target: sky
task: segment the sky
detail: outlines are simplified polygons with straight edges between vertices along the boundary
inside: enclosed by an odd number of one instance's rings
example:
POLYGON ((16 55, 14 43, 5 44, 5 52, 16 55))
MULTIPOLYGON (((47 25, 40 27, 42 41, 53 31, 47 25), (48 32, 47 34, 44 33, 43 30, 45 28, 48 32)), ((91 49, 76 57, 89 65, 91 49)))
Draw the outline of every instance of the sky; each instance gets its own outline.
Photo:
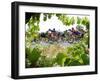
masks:
POLYGON ((43 21, 43 14, 41 14, 40 21, 41 21, 39 25, 40 25, 40 32, 44 32, 48 30, 49 29, 53 29, 54 27, 56 31, 63 31, 67 29, 69 28, 65 26, 65 24, 64 26, 60 20, 57 20, 59 19, 55 16, 52 16, 51 19, 47 19, 47 21, 43 21))

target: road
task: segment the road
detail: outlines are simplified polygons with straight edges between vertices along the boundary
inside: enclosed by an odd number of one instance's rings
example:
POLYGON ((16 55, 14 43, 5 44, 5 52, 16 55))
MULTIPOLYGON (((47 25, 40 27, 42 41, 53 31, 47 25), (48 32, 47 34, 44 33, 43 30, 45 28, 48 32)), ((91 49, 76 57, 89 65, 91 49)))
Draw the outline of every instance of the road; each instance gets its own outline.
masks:
MULTIPOLYGON (((61 46, 70 46, 72 44, 68 43, 68 41, 65 42, 52 42, 51 40, 50 42, 44 42, 44 41, 40 41, 39 44, 47 46, 51 44, 60 44, 61 46)), ((35 45, 36 44, 36 42, 33 42, 33 45, 35 45)), ((38 44, 38 43, 37 44, 38 44)))

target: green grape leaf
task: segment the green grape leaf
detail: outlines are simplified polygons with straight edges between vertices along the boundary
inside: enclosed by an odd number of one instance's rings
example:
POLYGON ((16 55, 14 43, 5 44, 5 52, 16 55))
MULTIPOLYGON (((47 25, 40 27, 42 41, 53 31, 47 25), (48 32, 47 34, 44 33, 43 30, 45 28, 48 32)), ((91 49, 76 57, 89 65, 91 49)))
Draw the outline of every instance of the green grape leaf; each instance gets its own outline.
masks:
MULTIPOLYGON (((41 51, 37 48, 32 48, 34 49, 30 51, 27 55, 27 57, 31 63, 31 64, 35 64, 39 58, 41 53, 41 51)), ((29 47, 29 49, 30 49, 30 48, 29 47)), ((27 53, 27 50, 26 51, 27 53)))
POLYGON ((71 59, 70 58, 66 58, 66 61, 64 62, 64 66, 68 66, 68 62, 69 63, 71 59))
POLYGON ((68 66, 77 66, 82 64, 78 61, 74 59, 71 59, 68 64, 68 66))
POLYGON ((81 24, 81 18, 77 17, 77 24, 81 24))
POLYGON ((89 56, 86 54, 82 54, 81 57, 83 61, 84 65, 88 65, 89 63, 89 56))
POLYGON ((64 62, 65 62, 67 57, 66 54, 62 53, 58 53, 57 57, 56 55, 56 59, 57 63, 61 66, 64 66, 64 62))

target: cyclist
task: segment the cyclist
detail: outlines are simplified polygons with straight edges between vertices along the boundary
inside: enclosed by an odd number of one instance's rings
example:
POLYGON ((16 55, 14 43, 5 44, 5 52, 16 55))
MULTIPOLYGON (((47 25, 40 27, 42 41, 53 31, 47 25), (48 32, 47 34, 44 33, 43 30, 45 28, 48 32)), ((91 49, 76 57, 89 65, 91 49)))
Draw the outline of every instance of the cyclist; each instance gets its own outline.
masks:
POLYGON ((71 30, 73 35, 80 35, 81 33, 80 32, 76 30, 72 27, 72 29, 71 30))

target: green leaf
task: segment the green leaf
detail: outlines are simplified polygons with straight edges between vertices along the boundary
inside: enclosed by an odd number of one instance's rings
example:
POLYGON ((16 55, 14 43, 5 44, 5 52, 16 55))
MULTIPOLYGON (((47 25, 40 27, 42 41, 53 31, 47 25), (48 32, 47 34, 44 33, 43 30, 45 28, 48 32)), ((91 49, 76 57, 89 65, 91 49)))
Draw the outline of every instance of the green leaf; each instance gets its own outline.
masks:
POLYGON ((64 62, 64 66, 68 66, 68 62, 69 63, 71 59, 70 58, 66 58, 66 61, 64 62))
POLYGON ((75 20, 73 16, 70 20, 70 24, 72 25, 75 24, 75 20))
POLYGON ((81 24, 81 18, 79 17, 77 17, 77 24, 81 24))
POLYGON ((71 59, 69 63, 68 62, 68 66, 77 66, 82 64, 78 61, 74 59, 71 59))
POLYGON ((43 20, 46 21, 47 19, 47 17, 44 17, 43 20))
POLYGON ((88 65, 89 63, 89 56, 86 54, 82 54, 81 57, 83 61, 84 65, 88 65))
POLYGON ((65 62, 67 57, 66 54, 62 53, 58 53, 57 57, 56 55, 56 59, 57 63, 61 66, 64 66, 64 62, 65 62))
MULTIPOLYGON (((36 64, 36 63, 40 56, 41 52, 38 48, 33 48, 33 50, 29 51, 26 50, 27 54, 27 57, 31 63, 32 64, 36 64)), ((30 48, 29 47, 29 49, 30 49, 30 48)))

